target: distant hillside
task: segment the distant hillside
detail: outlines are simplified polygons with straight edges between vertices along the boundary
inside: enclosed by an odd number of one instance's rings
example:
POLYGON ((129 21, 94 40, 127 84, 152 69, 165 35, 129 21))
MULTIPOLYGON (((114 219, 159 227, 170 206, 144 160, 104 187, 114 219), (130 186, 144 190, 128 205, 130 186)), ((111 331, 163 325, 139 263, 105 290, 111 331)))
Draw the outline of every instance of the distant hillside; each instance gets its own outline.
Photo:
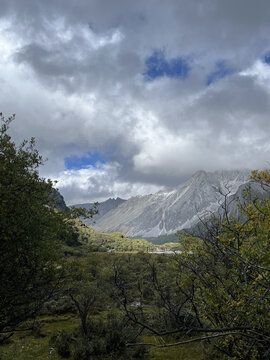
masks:
MULTIPOLYGON (((112 198, 110 198, 104 202, 100 202, 97 208, 99 212, 97 215, 95 215, 93 219, 83 219, 83 220, 86 224, 91 226, 95 222, 99 220, 108 212, 113 209, 115 209, 121 204, 127 201, 118 197, 116 199, 112 198)), ((78 207, 84 208, 88 210, 94 208, 94 203, 85 203, 81 204, 77 204, 73 207, 80 208, 78 207)))
POLYGON ((179 242, 179 238, 175 235, 177 234, 164 234, 166 235, 162 235, 155 237, 145 237, 144 239, 156 245, 160 245, 170 243, 177 243, 179 242))
POLYGON ((133 197, 107 212, 101 218, 97 218, 94 227, 97 231, 112 232, 119 231, 126 234, 131 237, 154 237, 166 234, 172 234, 179 230, 192 227, 199 221, 199 217, 207 216, 210 212, 215 213, 223 200, 222 192, 228 192, 229 189, 231 195, 235 194, 241 185, 248 183, 251 173, 249 170, 236 170, 232 171, 222 171, 210 172, 200 171, 196 173, 187 181, 177 187, 158 192, 152 195, 140 196, 133 197))
POLYGON ((66 248, 66 252, 76 254, 82 256, 90 252, 100 252, 115 251, 119 252, 132 251, 145 251, 143 252, 155 251, 157 247, 144 239, 135 239, 131 240, 123 234, 119 232, 112 233, 108 234, 99 232, 88 226, 83 222, 79 220, 70 220, 71 230, 71 239, 66 248))

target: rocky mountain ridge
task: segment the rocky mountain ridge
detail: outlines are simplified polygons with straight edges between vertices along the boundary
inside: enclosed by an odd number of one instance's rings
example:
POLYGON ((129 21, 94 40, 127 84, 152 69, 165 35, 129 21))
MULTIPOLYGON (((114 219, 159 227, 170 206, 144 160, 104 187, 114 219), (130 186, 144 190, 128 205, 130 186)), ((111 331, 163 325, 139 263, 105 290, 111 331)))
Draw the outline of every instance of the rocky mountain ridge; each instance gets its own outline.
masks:
POLYGON ((261 201, 265 200, 266 198, 270 198, 270 189, 264 187, 260 184, 256 182, 252 181, 248 181, 247 183, 241 184, 236 192, 232 194, 229 192, 226 193, 226 205, 225 201, 221 202, 219 207, 217 211, 213 213, 209 214, 201 221, 199 221, 189 228, 184 229, 184 231, 195 236, 199 236, 200 237, 207 233, 209 228, 213 226, 211 218, 213 216, 217 219, 219 223, 223 221, 226 217, 230 218, 234 218, 241 222, 245 222, 246 218, 241 210, 241 207, 246 208, 246 204, 252 201, 258 200, 261 201))
MULTIPOLYGON (((88 225, 93 226, 95 222, 102 218, 105 214, 111 210, 115 209, 121 204, 127 201, 118 197, 116 199, 112 198, 110 198, 104 202, 100 202, 97 208, 99 213, 93 217, 95 218, 93 219, 83 219, 83 222, 87 224, 88 225)), ((81 204, 77 204, 73 206, 77 208, 81 207, 84 208, 88 210, 94 208, 94 203, 85 203, 81 204)))
POLYGON ((97 230, 107 232, 120 231, 132 237, 143 237, 156 236, 173 233, 179 230, 192 227, 199 221, 199 217, 203 217, 212 212, 216 212, 219 208, 225 193, 235 194, 241 185, 247 184, 251 174, 250 170, 235 170, 231 171, 220 171, 212 172, 198 171, 189 179, 185 183, 173 188, 165 190, 149 195, 133 197, 107 212, 97 220, 93 227, 97 230))

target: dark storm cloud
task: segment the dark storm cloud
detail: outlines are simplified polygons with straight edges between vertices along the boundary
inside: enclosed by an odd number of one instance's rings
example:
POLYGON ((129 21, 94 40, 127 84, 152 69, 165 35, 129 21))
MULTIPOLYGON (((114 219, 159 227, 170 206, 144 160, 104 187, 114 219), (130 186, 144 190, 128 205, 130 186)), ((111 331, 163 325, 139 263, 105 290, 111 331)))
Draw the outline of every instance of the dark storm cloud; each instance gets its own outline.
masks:
POLYGON ((123 197, 142 192, 153 191, 162 185, 176 185, 201 167, 210 171, 218 168, 257 167, 267 165, 270 148, 266 134, 270 131, 269 119, 270 67, 262 61, 270 49, 270 1, 234 0, 219 1, 139 0, 82 0, 78 2, 71 0, 0 0, 0 43, 3 55, 0 64, 0 78, 2 83, 1 110, 7 114, 17 112, 17 119, 12 131, 17 140, 32 136, 36 136, 41 151, 49 160, 43 170, 43 175, 58 178, 68 202, 83 201, 91 192, 93 200, 115 194, 123 197), (88 153, 98 153, 107 160, 102 169, 89 168, 65 172, 65 158, 74 157, 81 158, 88 153), (155 62, 150 82, 145 76, 149 70, 149 59, 155 60, 155 54, 162 54, 162 62, 155 62))
MULTIPOLYGON (((3 2, 4 14, 11 14, 15 20, 13 24, 14 30, 23 31, 24 36, 32 43, 49 42, 53 40, 55 47, 50 50, 62 53, 64 57, 71 54, 75 54, 81 48, 88 52, 85 41, 78 33, 78 27, 85 27, 95 34, 103 35, 115 29, 121 29, 126 37, 122 44, 121 53, 125 50, 142 56, 151 54, 152 50, 167 47, 172 54, 183 55, 194 53, 200 55, 208 54, 212 61, 216 61, 216 53, 228 58, 249 64, 269 46, 268 38, 269 24, 268 19, 270 6, 267 1, 261 1, 258 6, 252 1, 205 1, 199 5, 196 1, 171 1, 165 2, 153 0, 146 1, 82 1, 78 3, 73 1, 14 1, 3 2), (64 31, 75 31, 70 41, 59 47, 58 29, 56 27, 61 21, 64 31), (236 49, 239 54, 234 54, 236 49)), ((30 59, 32 64, 34 60, 40 61, 39 54, 30 59)), ((69 62, 65 62, 61 66, 69 68, 69 62)), ((109 54, 103 54, 103 61, 109 54)), ((55 70, 52 66, 52 75, 55 70)))

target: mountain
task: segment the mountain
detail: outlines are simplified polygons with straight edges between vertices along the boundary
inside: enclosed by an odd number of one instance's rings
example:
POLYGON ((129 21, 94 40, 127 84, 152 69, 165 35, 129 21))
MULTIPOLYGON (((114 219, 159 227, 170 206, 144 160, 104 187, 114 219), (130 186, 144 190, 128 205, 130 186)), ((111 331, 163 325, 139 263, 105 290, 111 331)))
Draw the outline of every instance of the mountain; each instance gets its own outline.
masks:
POLYGON ((230 192, 230 195, 234 195, 241 186, 249 181, 250 174, 250 170, 235 170, 233 171, 220 171, 212 172, 198 171, 189 179, 185 183, 173 188, 157 192, 156 194, 150 195, 133 197, 106 213, 96 221, 94 228, 97 230, 107 232, 119 231, 131 237, 150 237, 173 233, 178 230, 192 227, 199 221, 199 217, 206 217, 210 212, 214 213, 217 212, 224 198, 222 194, 230 192))
MULTIPOLYGON (((240 212, 239 206, 243 205, 248 199, 252 200, 256 199, 259 200, 263 200, 269 197, 269 190, 264 189, 260 184, 250 181, 247 184, 240 185, 236 193, 228 196, 227 202, 228 212, 228 218, 233 217, 242 221, 244 220, 244 215, 240 212)), ((217 213, 222 213, 224 205, 220 207, 217 213)))
POLYGON ((233 217, 243 223, 246 219, 240 209, 242 205, 245 209, 245 204, 251 201, 258 200, 260 201, 270 197, 270 193, 269 189, 265 189, 258 183, 251 181, 248 182, 239 186, 238 190, 233 194, 229 194, 226 198, 226 206, 224 201, 222 202, 217 211, 212 214, 208 214, 208 217, 204 217, 203 222, 200 221, 195 224, 189 228, 184 229, 186 233, 188 233, 192 235, 201 237, 209 231, 207 230, 216 224, 212 225, 211 217, 212 215, 220 221, 224 220, 225 214, 225 206, 228 218, 232 218, 233 217))
MULTIPOLYGON (((99 212, 97 215, 95 215, 93 219, 84 219, 83 222, 87 224, 92 226, 94 221, 95 222, 101 219, 104 215, 110 211, 110 210, 115 209, 121 204, 127 201, 118 197, 116 199, 112 198, 110 198, 104 202, 100 202, 97 208, 99 212)), ((88 210, 94 208, 94 203, 86 203, 82 204, 77 204, 73 206, 77 208, 79 207, 84 208, 88 210)))
POLYGON ((70 210, 66 204, 63 197, 59 191, 59 190, 53 188, 51 193, 49 196, 49 198, 50 200, 48 205, 53 207, 57 209, 58 210, 66 212, 70 211, 70 210))

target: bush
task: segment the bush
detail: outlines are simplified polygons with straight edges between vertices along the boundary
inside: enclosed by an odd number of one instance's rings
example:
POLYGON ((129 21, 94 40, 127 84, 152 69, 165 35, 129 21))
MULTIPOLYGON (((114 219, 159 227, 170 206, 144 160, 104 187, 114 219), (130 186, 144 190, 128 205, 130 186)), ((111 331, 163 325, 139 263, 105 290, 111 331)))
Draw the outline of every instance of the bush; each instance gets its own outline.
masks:
POLYGON ((45 336, 42 332, 41 330, 42 326, 40 322, 39 321, 35 321, 33 325, 32 332, 31 330, 31 335, 37 338, 43 337, 45 336))
POLYGON ((57 333, 53 335, 52 336, 50 341, 51 345, 55 348, 56 352, 62 357, 66 358, 70 357, 71 353, 71 344, 73 339, 72 338, 70 334, 68 334, 65 330, 61 330, 63 331, 57 333))
POLYGON ((129 325, 128 325, 125 318, 110 313, 105 320, 98 320, 88 319, 87 324, 87 335, 85 335, 81 328, 78 328, 75 336, 77 340, 74 349, 73 356, 74 360, 86 360, 91 359, 91 355, 102 359, 108 358, 113 359, 131 359, 135 357, 139 357, 143 355, 144 351, 144 347, 127 347, 126 344, 134 339, 135 332, 133 328, 129 325))

